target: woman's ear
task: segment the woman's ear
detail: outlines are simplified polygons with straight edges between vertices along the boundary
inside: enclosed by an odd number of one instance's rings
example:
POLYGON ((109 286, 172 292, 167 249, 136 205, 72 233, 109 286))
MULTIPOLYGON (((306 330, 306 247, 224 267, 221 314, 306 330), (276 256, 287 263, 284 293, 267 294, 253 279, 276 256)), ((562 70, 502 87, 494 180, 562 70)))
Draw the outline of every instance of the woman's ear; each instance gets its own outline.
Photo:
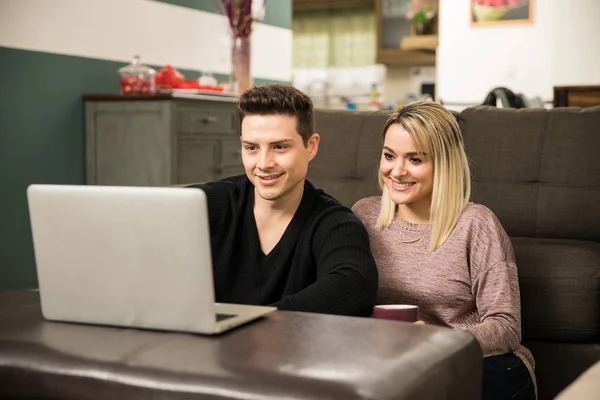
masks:
POLYGON ((309 151, 309 161, 313 159, 316 155, 317 154, 320 141, 320 136, 316 133, 315 133, 308 139, 307 146, 307 147, 309 151))

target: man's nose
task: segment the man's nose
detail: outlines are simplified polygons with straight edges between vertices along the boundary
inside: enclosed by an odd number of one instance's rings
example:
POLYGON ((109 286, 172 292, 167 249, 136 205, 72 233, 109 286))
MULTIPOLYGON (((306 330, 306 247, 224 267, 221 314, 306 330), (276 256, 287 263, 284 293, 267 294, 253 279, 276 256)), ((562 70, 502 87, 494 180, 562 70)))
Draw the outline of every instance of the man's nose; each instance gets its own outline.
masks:
POLYGON ((260 154, 258 162, 258 168, 265 170, 270 168, 274 166, 273 160, 271 152, 267 150, 268 151, 262 151, 260 154))

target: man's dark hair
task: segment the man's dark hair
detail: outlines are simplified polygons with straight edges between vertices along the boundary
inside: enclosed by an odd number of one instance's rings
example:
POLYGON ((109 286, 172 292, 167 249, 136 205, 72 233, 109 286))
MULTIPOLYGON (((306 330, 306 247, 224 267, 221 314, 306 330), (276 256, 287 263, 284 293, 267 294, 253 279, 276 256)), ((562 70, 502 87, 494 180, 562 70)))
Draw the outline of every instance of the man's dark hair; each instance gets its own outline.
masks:
POLYGON ((314 118, 313 105, 311 99, 305 94, 296 88, 290 85, 278 84, 269 84, 254 87, 244 92, 239 99, 238 107, 242 116, 242 121, 246 116, 255 115, 276 115, 281 114, 296 117, 296 129, 302 138, 305 148, 309 139, 314 133, 314 118))

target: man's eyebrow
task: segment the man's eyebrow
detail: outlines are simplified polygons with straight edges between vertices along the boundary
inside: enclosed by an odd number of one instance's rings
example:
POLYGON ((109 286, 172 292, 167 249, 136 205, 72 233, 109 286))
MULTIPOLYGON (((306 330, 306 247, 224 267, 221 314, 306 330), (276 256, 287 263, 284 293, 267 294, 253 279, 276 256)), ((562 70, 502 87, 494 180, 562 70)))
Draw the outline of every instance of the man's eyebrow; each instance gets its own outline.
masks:
MULTIPOLYGON (((269 143, 271 145, 280 145, 293 143, 293 140, 291 139, 286 139, 282 140, 269 143)), ((252 145, 256 146, 257 144, 246 140, 242 140, 242 143, 246 145, 252 145)))
POLYGON ((277 142, 272 142, 271 145, 279 145, 284 144, 293 143, 293 140, 291 139, 283 139, 285 140, 275 141, 277 142))

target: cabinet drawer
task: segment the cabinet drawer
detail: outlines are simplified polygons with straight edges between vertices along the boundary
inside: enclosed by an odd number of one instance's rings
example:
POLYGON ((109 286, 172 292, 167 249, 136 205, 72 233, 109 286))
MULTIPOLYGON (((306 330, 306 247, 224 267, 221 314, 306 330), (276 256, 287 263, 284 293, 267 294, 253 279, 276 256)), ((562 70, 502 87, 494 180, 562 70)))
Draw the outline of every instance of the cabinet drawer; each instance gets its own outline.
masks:
POLYGON ((222 167, 238 166, 242 166, 241 151, 241 142, 238 140, 228 140, 221 143, 221 150, 220 159, 222 167))
POLYGON ((176 183, 181 184, 205 182, 213 181, 217 178, 216 174, 220 171, 216 165, 219 143, 215 140, 179 140, 178 147, 176 183))
POLYGON ((231 134, 235 134, 239 131, 236 125, 239 120, 236 109, 190 109, 180 110, 177 114, 178 132, 185 134, 216 134, 220 133, 231 134))

